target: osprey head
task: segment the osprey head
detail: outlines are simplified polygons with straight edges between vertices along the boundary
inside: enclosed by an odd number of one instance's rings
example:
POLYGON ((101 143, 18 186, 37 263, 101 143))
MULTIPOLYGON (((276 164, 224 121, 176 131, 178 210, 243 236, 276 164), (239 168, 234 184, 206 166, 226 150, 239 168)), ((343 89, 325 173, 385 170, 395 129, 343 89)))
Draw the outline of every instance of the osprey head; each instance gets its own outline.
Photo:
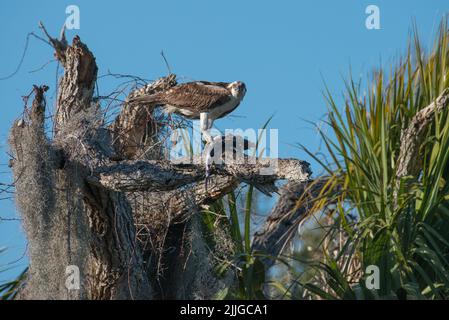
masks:
POLYGON ((242 100, 245 95, 246 91, 246 86, 243 82, 239 81, 234 81, 228 85, 228 89, 231 91, 232 96, 233 96, 239 100, 242 100))

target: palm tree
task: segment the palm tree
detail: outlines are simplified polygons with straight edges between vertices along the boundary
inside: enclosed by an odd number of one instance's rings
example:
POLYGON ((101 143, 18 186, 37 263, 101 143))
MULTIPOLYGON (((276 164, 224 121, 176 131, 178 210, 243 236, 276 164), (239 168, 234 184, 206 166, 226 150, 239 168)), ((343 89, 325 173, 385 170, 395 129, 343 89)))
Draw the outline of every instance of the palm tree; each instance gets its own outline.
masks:
POLYGON ((326 96, 329 108, 326 122, 330 129, 328 134, 321 132, 325 146, 331 160, 331 165, 309 152, 323 167, 327 173, 325 183, 315 202, 314 212, 321 212, 326 208, 333 220, 332 228, 326 230, 328 239, 334 239, 337 234, 341 237, 338 245, 323 245, 323 256, 312 265, 316 271, 314 278, 300 279, 302 287, 315 297, 360 299, 373 298, 399 298, 444 299, 449 297, 449 169, 447 163, 449 155, 449 33, 446 19, 441 23, 432 52, 428 56, 423 52, 415 27, 406 56, 389 70, 379 69, 368 82, 366 93, 362 93, 360 84, 351 79, 346 82, 344 107, 340 106, 326 89, 326 96), (365 284, 368 275, 364 273, 370 264, 379 267, 380 285, 378 289, 368 289, 365 284), (355 223, 347 218, 356 216, 355 223), (325 281, 318 281, 324 276, 325 281))

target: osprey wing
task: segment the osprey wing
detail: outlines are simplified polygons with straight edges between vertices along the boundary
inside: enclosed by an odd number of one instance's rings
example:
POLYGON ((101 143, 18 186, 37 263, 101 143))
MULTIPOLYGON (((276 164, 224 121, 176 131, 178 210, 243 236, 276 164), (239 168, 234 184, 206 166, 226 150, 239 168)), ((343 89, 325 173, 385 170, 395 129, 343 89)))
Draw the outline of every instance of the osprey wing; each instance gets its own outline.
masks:
POLYGON ((182 109, 189 109, 198 113, 205 112, 225 103, 231 99, 231 93, 225 87, 226 83, 217 83, 203 82, 197 81, 199 82, 192 82, 179 85, 174 87, 163 93, 163 97, 162 99, 164 103, 182 109))

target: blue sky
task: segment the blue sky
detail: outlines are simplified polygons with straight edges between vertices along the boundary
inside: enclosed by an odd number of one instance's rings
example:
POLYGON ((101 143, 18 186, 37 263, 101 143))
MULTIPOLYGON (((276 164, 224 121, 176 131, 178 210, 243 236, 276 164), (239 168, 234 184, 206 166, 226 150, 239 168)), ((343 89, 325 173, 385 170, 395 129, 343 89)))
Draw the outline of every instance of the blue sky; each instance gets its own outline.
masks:
MULTIPOLYGON (((420 35, 426 48, 431 46, 436 28, 443 14, 449 11, 449 2, 445 0, 420 1, 414 0, 363 1, 359 0, 323 1, 241 1, 236 0, 220 1, 193 0, 189 1, 22 1, 0 1, 0 78, 9 75, 15 70, 23 52, 26 36, 30 31, 40 35, 38 21, 43 21, 49 32, 56 36, 66 18, 65 7, 74 4, 80 8, 81 29, 66 32, 69 40, 77 33, 96 55, 100 75, 110 72, 135 75, 150 79, 165 75, 167 71, 159 52, 164 51, 174 73, 186 80, 234 81, 241 80, 246 83, 248 91, 244 101, 231 117, 215 122, 218 128, 260 128, 270 115, 276 114, 269 127, 279 129, 279 156, 311 160, 294 144, 301 143, 313 150, 318 147, 319 137, 307 121, 318 122, 327 110, 322 94, 324 80, 334 95, 340 96, 344 86, 343 79, 348 76, 350 67, 355 78, 364 77, 380 64, 389 65, 405 51, 413 19, 416 19, 420 35), (365 26, 365 8, 372 3, 380 8, 380 30, 368 30, 365 26)), ((52 59, 53 53, 50 47, 34 38, 30 38, 28 50, 19 72, 11 78, 0 82, 0 182, 8 182, 10 178, 6 164, 8 160, 6 138, 11 122, 20 115, 23 107, 21 96, 28 94, 33 84, 46 84, 50 86, 48 102, 53 107, 56 71, 56 63, 50 63, 40 71, 31 73, 52 59)), ((0 247, 8 247, 6 253, 0 255, 0 267, 23 256, 26 244, 18 222, 0 221, 0 247)), ((1 200, 0 205, 0 218, 14 218, 16 214, 13 200, 1 200)), ((24 258, 13 264, 13 270, 0 274, 0 281, 16 274, 26 266, 28 260, 24 258)), ((116 83, 105 77, 99 81, 100 94, 107 94, 116 83)))

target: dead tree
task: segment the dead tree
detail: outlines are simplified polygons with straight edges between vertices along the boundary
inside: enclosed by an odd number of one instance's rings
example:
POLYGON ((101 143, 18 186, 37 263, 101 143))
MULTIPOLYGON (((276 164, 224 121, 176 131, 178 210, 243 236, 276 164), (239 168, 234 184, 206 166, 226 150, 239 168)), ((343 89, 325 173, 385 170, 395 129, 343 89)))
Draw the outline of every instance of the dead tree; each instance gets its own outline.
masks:
MULTIPOLYGON (((51 38, 42 26, 55 51, 55 56, 64 68, 64 74, 59 83, 56 108, 54 112, 54 131, 51 136, 45 131, 46 86, 34 86, 32 106, 12 126, 9 140, 13 158, 11 163, 16 183, 16 200, 28 241, 30 265, 27 279, 18 296, 19 299, 127 299, 210 298, 222 287, 234 281, 233 277, 217 278, 214 274, 214 250, 225 256, 232 255, 232 245, 219 249, 208 246, 202 236, 199 217, 201 207, 222 197, 238 186, 241 181, 258 184, 271 184, 278 179, 285 179, 296 185, 306 183, 311 175, 308 163, 294 159, 279 159, 277 168, 269 175, 260 173, 269 163, 269 159, 245 165, 229 163, 216 166, 209 186, 206 191, 204 166, 200 163, 174 164, 164 158, 162 147, 158 140, 158 133, 163 125, 155 120, 154 110, 143 105, 131 106, 124 103, 120 112, 111 125, 105 124, 102 110, 93 95, 98 71, 94 55, 77 35, 69 45, 62 34, 60 39, 51 38), (66 267, 73 265, 79 268, 81 281, 79 289, 68 289, 66 285, 66 267)), ((137 95, 145 91, 164 90, 176 84, 175 75, 169 75, 129 94, 137 95)), ((221 233, 213 236, 221 237, 219 244, 231 243, 225 225, 221 233)))

